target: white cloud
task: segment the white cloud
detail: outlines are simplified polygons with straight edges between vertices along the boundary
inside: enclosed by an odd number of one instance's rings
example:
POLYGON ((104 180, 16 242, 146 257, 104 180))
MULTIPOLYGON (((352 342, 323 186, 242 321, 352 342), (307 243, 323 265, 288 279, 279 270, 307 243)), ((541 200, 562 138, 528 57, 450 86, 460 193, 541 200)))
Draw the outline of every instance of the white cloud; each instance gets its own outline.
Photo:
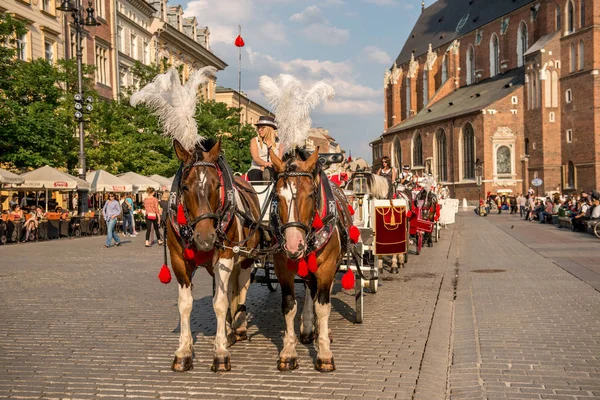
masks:
POLYGON ((270 38, 270 42, 283 43, 288 43, 286 35, 285 26, 279 22, 266 21, 260 25, 260 32, 262 36, 270 38))
POLYGON ((336 6, 342 6, 346 5, 346 2, 343 0, 325 0, 320 3, 323 7, 336 6))
POLYGON ((370 61, 380 64, 385 65, 390 65, 392 61, 391 57, 383 50, 375 46, 369 46, 363 49, 362 54, 365 57, 370 61))
POLYGON ((290 18, 291 21, 306 25, 302 30, 303 35, 310 41, 325 45, 337 45, 345 43, 348 39, 350 35, 349 31, 345 29, 341 29, 334 26, 325 17, 319 7, 315 5, 311 5, 303 11, 299 13, 293 14, 290 18))
POLYGON ((367 100, 363 101, 355 100, 335 100, 326 102, 323 107, 323 112, 329 114, 342 114, 361 115, 376 114, 381 112, 383 105, 373 101, 367 100))
POLYGON ((244 28, 245 23, 251 20, 253 13, 254 5, 252 0, 230 0, 217 2, 209 0, 193 0, 188 3, 184 13, 187 15, 193 15, 197 17, 199 26, 208 26, 211 33, 211 43, 232 43, 238 32, 238 24, 244 28))
POLYGON ((364 2, 381 6, 395 5, 399 4, 397 0, 363 0, 363 2, 364 2))
POLYGON ((296 22, 307 25, 316 24, 328 23, 328 22, 324 15, 319 7, 315 5, 310 5, 312 6, 307 7, 304 11, 294 14, 290 17, 290 20, 296 22))

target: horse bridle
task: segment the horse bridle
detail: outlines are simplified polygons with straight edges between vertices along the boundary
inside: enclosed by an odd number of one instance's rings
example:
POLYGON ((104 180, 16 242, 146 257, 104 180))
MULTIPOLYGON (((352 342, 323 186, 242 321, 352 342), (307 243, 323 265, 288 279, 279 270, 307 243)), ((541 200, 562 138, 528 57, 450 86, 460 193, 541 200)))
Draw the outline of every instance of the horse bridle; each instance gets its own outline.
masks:
MULTIPOLYGON (((312 227, 314 219, 314 212, 308 225, 306 225, 300 221, 295 221, 282 223, 278 210, 278 204, 279 200, 277 196, 273 196, 271 207, 271 222, 274 233, 278 241, 282 246, 285 242, 284 233, 286 229, 294 227, 303 230, 307 236, 306 241, 308 244, 312 239, 313 232, 312 227)), ((286 171, 277 175, 275 182, 275 186, 280 179, 284 179, 287 185, 288 178, 301 177, 306 177, 310 178, 314 189, 311 196, 315 196, 315 202, 316 200, 316 194, 315 181, 313 173, 307 172, 286 171)), ((296 195, 297 191, 292 193, 292 197, 290 202, 289 209, 294 208, 295 215, 299 215, 298 208, 298 204, 296 195)))
MULTIPOLYGON (((192 230, 194 230, 197 223, 205 219, 209 219, 213 220, 213 223, 216 229, 223 217, 226 208, 224 204, 220 204, 219 214, 213 211, 209 202, 209 208, 211 208, 211 212, 204 213, 192 219, 191 219, 186 205, 184 201, 180 201, 183 207, 184 214, 186 218, 188 227, 192 230)), ((187 173, 188 170, 195 167, 205 167, 214 168, 219 174, 219 169, 215 162, 198 161, 184 166, 184 170, 182 176, 187 173)), ((178 191, 178 198, 182 199, 183 192, 188 189, 187 185, 181 185, 178 191)), ((200 204, 200 195, 199 191, 196 195, 200 204)))

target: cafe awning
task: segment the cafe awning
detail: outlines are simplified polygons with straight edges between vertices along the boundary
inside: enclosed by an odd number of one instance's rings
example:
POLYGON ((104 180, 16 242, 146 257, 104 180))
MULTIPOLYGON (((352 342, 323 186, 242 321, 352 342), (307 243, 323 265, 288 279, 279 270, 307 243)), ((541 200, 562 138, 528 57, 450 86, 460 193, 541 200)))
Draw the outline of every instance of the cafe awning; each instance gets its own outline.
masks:
POLYGON ((24 182, 24 178, 23 177, 6 170, 0 168, 0 184, 20 184, 24 182))
POLYGON ((172 186, 173 180, 172 178, 168 178, 155 174, 153 175, 149 175, 151 176, 147 177, 159 183, 161 187, 161 191, 162 190, 164 186, 168 192, 170 190, 172 186))
POLYGON ((134 192, 142 191, 146 191, 147 188, 151 187, 155 190, 159 190, 161 185, 157 182, 149 178, 134 172, 129 172, 121 174, 117 176, 133 185, 134 192))
POLYGON ((33 171, 27 172, 20 176, 25 180, 22 184, 18 186, 19 189, 34 190, 64 191, 77 190, 89 190, 90 186, 89 183, 81 179, 60 171, 47 165, 33 171))
POLYGON ((98 170, 87 173, 86 179, 91 185, 91 190, 94 192, 117 192, 122 193, 133 192, 133 185, 123 179, 122 179, 103 170, 98 170))

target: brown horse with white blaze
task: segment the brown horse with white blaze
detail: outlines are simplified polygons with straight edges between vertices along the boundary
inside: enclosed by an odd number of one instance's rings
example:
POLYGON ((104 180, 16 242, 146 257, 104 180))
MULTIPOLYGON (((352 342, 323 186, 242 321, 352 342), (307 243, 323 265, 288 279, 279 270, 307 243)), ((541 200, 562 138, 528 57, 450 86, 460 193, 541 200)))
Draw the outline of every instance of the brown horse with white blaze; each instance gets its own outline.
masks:
POLYGON ((335 371, 335 364, 330 345, 329 318, 331 311, 331 292, 337 270, 347 248, 347 229, 352 223, 345 197, 336 185, 331 185, 327 179, 323 180, 318 159, 318 149, 309 157, 297 151, 283 162, 272 150, 270 154, 276 175, 275 194, 271 217, 272 227, 283 249, 274 256, 276 274, 282 290, 282 309, 286 326, 283 348, 280 353, 278 363, 278 370, 292 370, 297 368, 296 337, 294 329, 294 321, 297 311, 297 304, 294 283, 295 275, 299 274, 298 263, 312 253, 316 253, 317 268, 303 276, 306 288, 304 307, 301 318, 300 339, 303 343, 311 343, 316 337, 317 357, 315 368, 322 372, 335 371), (320 213, 320 208, 326 209, 327 217, 323 218, 323 225, 332 224, 324 244, 314 245, 317 240, 313 226, 316 213, 320 213), (330 193, 329 198, 322 193, 330 193), (327 189, 324 185, 330 185, 327 189))
POLYGON ((177 219, 172 208, 168 210, 171 214, 167 223, 167 238, 173 270, 179 285, 180 339, 172 366, 172 370, 182 372, 193 368, 193 341, 190 324, 190 317, 193 302, 192 291, 192 278, 198 266, 203 266, 215 280, 215 289, 213 305, 217 321, 212 371, 229 371, 231 367, 230 356, 227 345, 246 338, 246 313, 244 304, 250 282, 251 266, 253 261, 234 251, 235 246, 251 249, 258 247, 260 236, 253 223, 259 219, 259 204, 257 195, 247 182, 238 178, 234 180, 229 170, 220 159, 220 141, 207 150, 198 145, 193 152, 188 151, 175 139, 174 144, 177 157, 183 163, 177 194, 177 219), (231 182, 229 191, 225 182, 231 182))

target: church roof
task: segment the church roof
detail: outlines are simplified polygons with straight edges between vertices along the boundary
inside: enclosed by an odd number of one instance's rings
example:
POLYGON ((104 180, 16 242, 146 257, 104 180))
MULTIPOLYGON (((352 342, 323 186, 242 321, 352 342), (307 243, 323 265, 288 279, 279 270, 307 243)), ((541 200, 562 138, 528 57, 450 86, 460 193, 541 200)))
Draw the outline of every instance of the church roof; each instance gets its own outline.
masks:
POLYGON ((544 48, 545 45, 553 38, 561 32, 559 31, 555 31, 543 36, 536 42, 526 51, 524 55, 526 56, 534 53, 544 48))
POLYGON ((524 84, 524 67, 519 67, 509 71, 504 74, 491 78, 485 80, 477 84, 462 87, 441 99, 437 102, 429 107, 422 109, 419 113, 412 117, 389 129, 384 135, 390 134, 451 118, 476 112, 490 105, 512 93, 524 84))
POLYGON ((439 0, 423 10, 399 55, 395 61, 398 66, 410 60, 412 52, 417 57, 427 52, 430 43, 433 49, 446 44, 499 18, 515 10, 534 2, 536 0, 439 0))

